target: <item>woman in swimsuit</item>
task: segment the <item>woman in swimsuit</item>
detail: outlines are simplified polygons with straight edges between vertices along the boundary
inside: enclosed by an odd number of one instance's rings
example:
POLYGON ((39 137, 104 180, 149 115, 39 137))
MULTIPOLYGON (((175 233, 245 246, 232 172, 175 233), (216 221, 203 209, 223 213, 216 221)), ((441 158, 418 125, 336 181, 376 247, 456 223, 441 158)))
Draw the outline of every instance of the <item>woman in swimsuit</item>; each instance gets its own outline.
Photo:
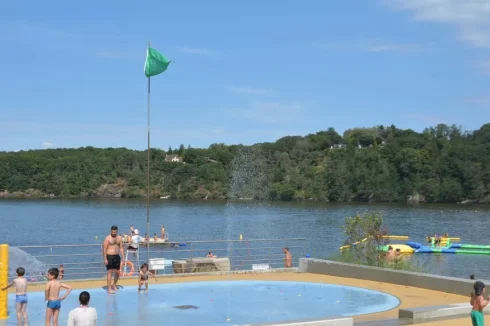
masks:
POLYGON ((138 279, 138 291, 140 291, 143 284, 145 285, 145 291, 148 291, 148 280, 149 276, 153 277, 153 278, 158 284, 158 281, 156 277, 150 272, 148 270, 148 264, 145 263, 141 266, 138 279))

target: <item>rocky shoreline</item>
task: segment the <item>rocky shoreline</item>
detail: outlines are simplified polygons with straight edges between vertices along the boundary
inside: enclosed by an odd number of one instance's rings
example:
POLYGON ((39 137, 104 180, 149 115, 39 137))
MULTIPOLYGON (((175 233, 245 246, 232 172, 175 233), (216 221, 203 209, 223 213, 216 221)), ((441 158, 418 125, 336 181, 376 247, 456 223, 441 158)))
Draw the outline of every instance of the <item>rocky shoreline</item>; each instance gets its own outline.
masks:
MULTIPOLYGON (((105 199, 132 198, 145 198, 146 194, 145 189, 127 187, 121 182, 116 184, 106 184, 102 185, 94 191, 89 193, 83 193, 76 195, 64 195, 48 194, 36 189, 29 189, 25 191, 10 192, 8 191, 0 191, 0 199, 19 199, 23 198, 40 199, 73 198, 87 199, 94 198, 105 199)), ((161 191, 157 189, 152 190, 151 198, 158 198, 167 200, 172 199, 212 200, 229 200, 226 194, 215 191, 210 191, 201 186, 199 189, 192 193, 180 194, 173 194, 161 191)), ((424 196, 417 194, 408 197, 405 202, 409 204, 430 203, 424 196)), ((469 199, 456 203, 458 204, 490 204, 489 200, 482 201, 469 199)), ((328 202, 328 201, 311 198, 296 198, 291 201, 299 202, 306 201, 328 202)), ((238 200, 254 200, 251 198, 238 198, 238 200)), ((377 201, 369 201, 373 203, 377 201)))

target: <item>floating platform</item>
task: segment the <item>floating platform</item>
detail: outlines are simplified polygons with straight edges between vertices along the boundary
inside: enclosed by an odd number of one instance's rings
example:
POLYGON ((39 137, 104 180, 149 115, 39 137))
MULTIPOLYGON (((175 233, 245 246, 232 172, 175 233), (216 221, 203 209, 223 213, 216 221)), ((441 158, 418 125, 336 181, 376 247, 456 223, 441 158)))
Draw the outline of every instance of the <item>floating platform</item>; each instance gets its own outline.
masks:
MULTIPOLYGON (((185 247, 186 245, 185 243, 171 242, 166 239, 159 238, 155 239, 151 238, 144 242, 139 243, 140 245, 145 246, 146 244, 154 246, 174 247, 185 247)), ((127 238, 123 238, 123 244, 127 244, 129 243, 127 238)))
MULTIPOLYGON (((435 243, 436 238, 430 236, 430 240, 425 245, 418 242, 409 241, 404 244, 391 244, 378 247, 378 250, 387 252, 390 245, 395 252, 399 248, 400 254, 434 253, 435 254, 471 254, 490 255, 490 245, 463 244, 455 243, 462 240, 458 237, 441 237, 437 246, 435 243)), ((408 240, 409 236, 392 236, 383 236, 384 239, 397 240, 408 240)), ((351 245, 355 246, 361 244, 367 241, 368 237, 351 245)), ((350 245, 345 245, 339 248, 342 250, 352 247, 350 245)))
POLYGON ((214 272, 227 272, 231 270, 230 260, 227 256, 222 258, 197 258, 182 260, 173 260, 172 265, 174 273, 191 273, 214 272))
POLYGON ((408 246, 414 249, 414 253, 425 253, 448 254, 471 254, 490 255, 490 245, 484 245, 462 244, 451 244, 449 243, 445 246, 423 245, 419 243, 415 242, 407 242, 408 246))
MULTIPOLYGON (((387 235, 382 237, 385 239, 398 240, 408 240, 409 238, 409 236, 395 236, 393 235, 389 236, 387 235)), ((362 240, 352 244, 354 246, 362 243, 367 241, 369 239, 367 238, 362 239, 362 240)), ((341 247, 340 246, 340 250, 342 250, 350 247, 350 245, 345 245, 341 247)))
POLYGON ((388 247, 391 246, 395 252, 398 249, 400 249, 400 253, 405 254, 413 254, 415 251, 415 249, 405 244, 392 244, 381 247, 381 250, 386 252, 388 251, 388 247))

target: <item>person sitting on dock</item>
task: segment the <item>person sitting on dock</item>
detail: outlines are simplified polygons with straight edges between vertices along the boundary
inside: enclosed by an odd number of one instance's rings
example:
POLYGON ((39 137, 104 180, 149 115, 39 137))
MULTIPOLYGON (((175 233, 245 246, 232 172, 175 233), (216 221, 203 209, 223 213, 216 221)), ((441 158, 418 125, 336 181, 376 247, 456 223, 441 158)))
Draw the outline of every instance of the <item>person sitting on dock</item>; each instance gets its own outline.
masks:
POLYGON ((391 246, 389 246, 388 249, 386 256, 386 257, 388 260, 392 260, 395 256, 393 249, 393 247, 391 246))
POLYGON ((394 259, 395 263, 397 263, 402 259, 401 252, 400 248, 397 248, 394 253, 394 259))
POLYGON ((162 225, 161 230, 161 237, 164 241, 166 238, 166 230, 164 226, 165 225, 162 225))
POLYGON ((64 276, 65 268, 64 270, 64 266, 65 265, 61 264, 59 266, 59 274, 58 278, 59 280, 63 280, 64 276))
POLYGON ((207 258, 216 258, 218 257, 211 252, 208 252, 207 258))
POLYGON ((440 246, 441 242, 441 237, 437 232, 434 236, 435 241, 434 242, 434 243, 436 247, 439 246, 440 246))
POLYGON ((144 243, 140 244, 143 246, 147 246, 149 242, 150 239, 148 233, 145 233, 144 238, 144 243))

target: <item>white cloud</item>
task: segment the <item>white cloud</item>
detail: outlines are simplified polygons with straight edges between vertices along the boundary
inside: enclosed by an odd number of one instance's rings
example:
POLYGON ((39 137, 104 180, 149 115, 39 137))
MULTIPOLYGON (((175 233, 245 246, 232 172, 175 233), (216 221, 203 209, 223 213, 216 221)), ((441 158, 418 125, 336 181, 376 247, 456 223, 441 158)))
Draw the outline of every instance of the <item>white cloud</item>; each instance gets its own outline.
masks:
POLYGON ((43 141, 42 147, 46 149, 51 148, 55 147, 54 146, 54 144, 52 142, 46 141, 44 143, 43 141))
POLYGON ((481 64, 479 65, 482 70, 484 74, 490 74, 490 60, 485 61, 479 63, 481 64))
POLYGON ((117 59, 121 59, 126 57, 126 55, 124 53, 115 51, 100 51, 96 53, 97 58, 98 57, 110 58, 117 59))
POLYGON ((418 44, 408 43, 397 43, 389 42, 373 39, 366 39, 366 40, 338 43, 330 43, 320 44, 320 47, 328 49, 341 50, 378 53, 383 52, 396 52, 403 53, 414 52, 422 50, 424 47, 418 44))
POLYGON ((420 46, 415 44, 394 44, 384 43, 386 44, 382 44, 372 45, 365 49, 369 52, 407 52, 416 51, 420 49, 420 46))
MULTIPOLYGON (((0 128, 3 132, 0 136, 0 144, 4 145, 0 151, 23 150, 43 148, 70 148, 87 146, 104 147, 127 147, 137 149, 146 149, 146 123, 125 125, 111 124, 88 124, 64 123, 60 122, 56 124, 20 121, 7 121, 1 120, 0 128), (39 145, 39 139, 46 136, 47 131, 52 139, 57 139, 56 145, 47 140, 39 145), (29 133, 24 132, 29 129, 29 133)), ((296 124, 283 125, 279 124, 273 127, 265 128, 258 126, 218 126, 181 128, 177 127, 169 128, 164 126, 152 128, 152 147, 166 149, 170 145, 174 148, 182 143, 189 144, 194 147, 206 147, 213 143, 242 144, 251 144, 266 141, 273 141, 286 135, 297 134, 305 134, 310 130, 304 130, 296 124), (168 144, 169 139, 176 143, 168 144)))
POLYGON ((437 116, 428 115, 424 114, 412 113, 414 114, 406 114, 405 116, 406 118, 418 120, 426 123, 437 124, 441 124, 446 122, 441 118, 437 116))
POLYGON ((287 104, 276 102, 253 102, 251 106, 245 109, 241 108, 232 108, 224 110, 229 113, 240 116, 249 120, 265 123, 276 123, 295 122, 299 117, 300 113, 302 113, 303 109, 301 105, 295 103, 287 104))
POLYGON ((77 49, 82 52, 87 49, 87 47, 91 40, 84 36, 70 32, 66 28, 54 27, 53 24, 46 24, 22 21, 4 21, 0 21, 0 40, 5 41, 10 41, 30 47, 38 51, 39 49, 60 50, 70 50, 77 49))
POLYGON ((468 102, 471 103, 486 107, 490 106, 490 96, 484 96, 480 97, 476 97, 468 99, 468 102))
POLYGON ((407 11, 412 12, 415 19, 421 21, 425 21, 453 25, 457 30, 461 40, 478 47, 490 47, 490 1, 486 0, 384 0, 385 3, 398 10, 407 11))
POLYGON ((176 48, 181 52, 186 54, 201 55, 211 55, 215 54, 215 52, 204 48, 199 48, 181 47, 176 48))
POLYGON ((239 94, 259 95, 264 95, 271 94, 274 92, 273 91, 265 89, 255 88, 244 87, 240 87, 226 86, 228 87, 224 87, 229 91, 239 94))

